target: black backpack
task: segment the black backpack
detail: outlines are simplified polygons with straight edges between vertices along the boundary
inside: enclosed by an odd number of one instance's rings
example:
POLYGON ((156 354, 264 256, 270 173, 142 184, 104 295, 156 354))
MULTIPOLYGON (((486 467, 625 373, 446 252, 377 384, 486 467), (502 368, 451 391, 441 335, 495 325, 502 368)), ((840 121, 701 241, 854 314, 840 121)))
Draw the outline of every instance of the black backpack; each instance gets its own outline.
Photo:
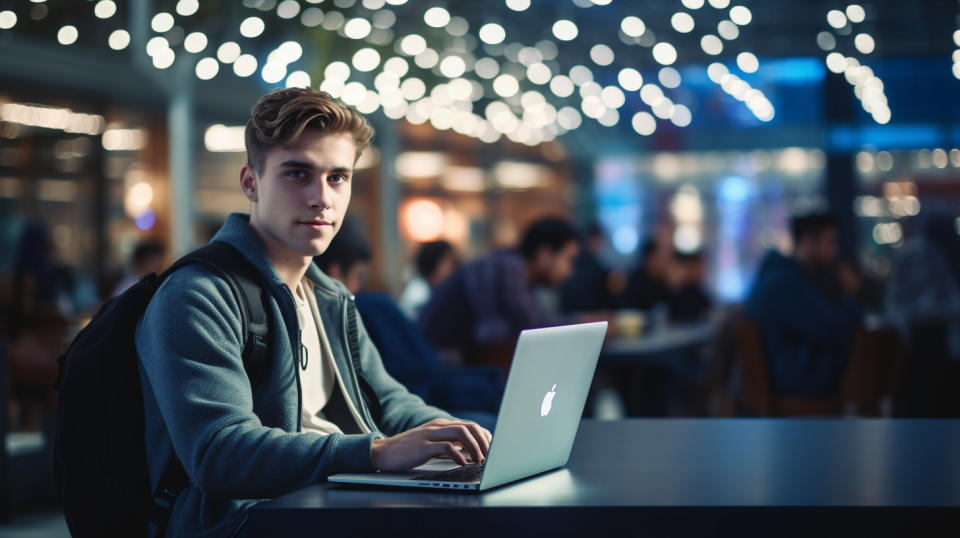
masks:
POLYGON ((213 242, 183 257, 161 275, 150 274, 121 295, 107 302, 58 359, 58 377, 55 388, 59 390, 54 445, 54 474, 66 521, 72 536, 146 536, 149 522, 158 524, 162 536, 176 496, 188 485, 189 481, 181 463, 176 457, 166 466, 156 491, 150 490, 145 450, 143 402, 134 337, 137 323, 160 285, 169 275, 188 264, 202 264, 220 274, 230 286, 243 310, 242 317, 246 337, 243 355, 244 366, 253 384, 268 365, 268 325, 257 271, 239 252, 226 243, 213 242))

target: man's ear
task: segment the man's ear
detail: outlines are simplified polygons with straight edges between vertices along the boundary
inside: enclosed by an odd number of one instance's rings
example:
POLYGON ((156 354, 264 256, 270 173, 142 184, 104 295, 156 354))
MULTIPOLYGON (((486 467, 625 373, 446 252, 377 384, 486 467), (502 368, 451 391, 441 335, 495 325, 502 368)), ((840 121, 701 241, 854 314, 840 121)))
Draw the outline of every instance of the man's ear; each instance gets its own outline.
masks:
POLYGON ((245 196, 252 202, 258 202, 257 179, 257 174, 254 168, 249 163, 244 165, 241 170, 240 179, 241 188, 245 196))

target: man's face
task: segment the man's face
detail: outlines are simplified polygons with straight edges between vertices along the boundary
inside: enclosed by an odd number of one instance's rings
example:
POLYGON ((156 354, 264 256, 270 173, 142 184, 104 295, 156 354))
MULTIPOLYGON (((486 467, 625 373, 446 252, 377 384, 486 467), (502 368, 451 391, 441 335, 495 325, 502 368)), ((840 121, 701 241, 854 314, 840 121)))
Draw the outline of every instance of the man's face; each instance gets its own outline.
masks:
POLYGON ((431 286, 436 286, 442 282, 454 272, 457 266, 457 261, 455 253, 452 250, 445 254, 438 263, 433 273, 430 277, 429 282, 431 286))
POLYGON ((323 253, 341 226, 350 201, 352 177, 356 151, 351 135, 344 133, 327 133, 307 128, 296 144, 289 147, 275 147, 267 154, 262 174, 247 164, 241 172, 241 183, 245 194, 252 202, 251 223, 265 242, 269 253, 287 257, 311 257, 323 253))
POLYGON ((816 237, 815 249, 818 261, 821 266, 828 266, 834 263, 837 258, 838 252, 838 236, 836 228, 830 227, 821 231, 816 237))
POLYGON ((557 250, 551 250, 548 246, 541 247, 537 253, 536 262, 541 282, 552 287, 559 287, 572 275, 574 262, 579 252, 579 246, 576 241, 572 240, 557 250))

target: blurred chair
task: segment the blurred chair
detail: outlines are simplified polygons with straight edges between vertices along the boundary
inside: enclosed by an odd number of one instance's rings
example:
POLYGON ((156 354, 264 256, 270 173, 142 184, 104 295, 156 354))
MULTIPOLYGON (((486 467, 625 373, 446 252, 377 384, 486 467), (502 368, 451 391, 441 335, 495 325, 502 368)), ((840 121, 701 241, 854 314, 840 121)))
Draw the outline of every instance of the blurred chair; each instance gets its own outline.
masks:
POLYGON ((899 337, 894 329, 860 330, 856 333, 850 359, 845 372, 841 390, 838 394, 827 396, 784 396, 776 393, 770 375, 760 326, 754 320, 741 316, 736 325, 736 348, 740 360, 742 380, 741 403, 744 411, 751 415, 766 416, 788 416, 839 415, 844 413, 889 415, 890 411, 880 407, 885 395, 890 397, 899 390, 899 373, 900 352, 899 337))
POLYGON ((57 399, 53 386, 57 375, 57 357, 69 343, 68 336, 69 331, 68 320, 56 312, 46 311, 31 316, 27 316, 19 335, 10 341, 7 351, 7 357, 10 397, 13 401, 15 409, 14 423, 9 426, 15 431, 22 430, 48 432, 52 427, 54 421, 57 399))
POLYGON ((417 327, 406 317, 389 295, 376 292, 361 292, 356 294, 356 302, 358 310, 371 339, 381 353, 383 362, 388 372, 412 392, 420 396, 429 404, 440 407, 455 415, 474 420, 485 426, 492 425, 498 411, 503 389, 503 382, 499 369, 488 367, 444 367, 417 327), (488 414, 487 418, 474 413, 488 414))
POLYGON ((913 324, 905 330, 907 342, 903 372, 903 390, 898 402, 899 414, 909 416, 932 417, 960 417, 960 397, 956 388, 960 385, 960 361, 951 357, 949 343, 952 320, 948 318, 933 317, 913 324))
POLYGON ((888 416, 892 414, 893 398, 901 393, 903 350, 900 335, 896 329, 891 327, 858 330, 855 336, 850 362, 845 375, 842 396, 843 401, 848 407, 852 405, 861 414, 888 416))

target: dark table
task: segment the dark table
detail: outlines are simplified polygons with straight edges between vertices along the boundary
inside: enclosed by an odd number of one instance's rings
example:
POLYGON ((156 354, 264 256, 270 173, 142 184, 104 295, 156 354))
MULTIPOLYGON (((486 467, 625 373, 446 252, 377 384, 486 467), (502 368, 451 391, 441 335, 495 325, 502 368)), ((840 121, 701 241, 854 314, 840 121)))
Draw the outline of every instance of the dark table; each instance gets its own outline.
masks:
POLYGON ((704 321, 682 324, 666 324, 632 337, 615 336, 603 343, 593 389, 612 388, 618 392, 624 405, 627 416, 648 417, 675 415, 704 415, 706 411, 706 391, 704 384, 706 378, 707 356, 701 352, 717 334, 717 325, 704 321))
POLYGON ((715 337, 717 330, 715 326, 707 322, 697 322, 688 324, 668 325, 631 337, 615 337, 605 342, 601 354, 601 361, 637 361, 670 354, 677 356, 681 352, 699 348, 707 344, 715 337))
POLYGON ((313 486, 262 504, 251 510, 248 523, 251 536, 299 535, 358 536, 438 535, 495 538, 518 536, 818 536, 960 536, 960 420, 758 419, 652 419, 609 422, 583 421, 567 468, 478 494, 348 487, 325 484, 313 486))

